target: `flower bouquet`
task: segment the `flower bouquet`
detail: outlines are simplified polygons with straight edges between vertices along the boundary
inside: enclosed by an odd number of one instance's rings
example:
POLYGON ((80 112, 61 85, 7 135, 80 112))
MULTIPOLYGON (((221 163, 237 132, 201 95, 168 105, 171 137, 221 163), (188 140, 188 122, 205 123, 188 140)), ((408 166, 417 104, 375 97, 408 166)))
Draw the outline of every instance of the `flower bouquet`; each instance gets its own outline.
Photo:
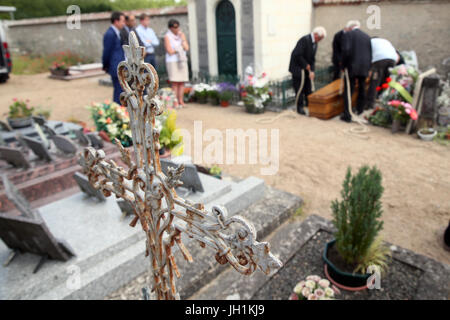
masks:
POLYGON ((417 69, 409 65, 402 64, 391 69, 391 76, 385 79, 384 83, 376 89, 379 94, 380 103, 368 118, 369 122, 375 125, 386 127, 392 124, 392 133, 397 132, 401 126, 406 124, 409 119, 417 120, 417 112, 411 105, 413 99, 412 96, 415 84, 419 74, 417 69))
POLYGON ((247 112, 252 113, 262 113, 265 111, 265 107, 271 100, 272 93, 270 92, 268 82, 269 82, 266 73, 262 73, 261 77, 257 77, 252 75, 248 75, 243 85, 241 85, 241 96, 245 106, 247 112))
POLYGON ((316 275, 309 275, 305 281, 300 281, 294 288, 294 292, 290 295, 289 300, 334 300, 336 295, 340 293, 339 289, 333 285, 330 285, 330 283, 327 279, 323 279, 316 275))
POLYGON ((161 102, 161 104, 164 109, 169 109, 178 108, 178 102, 176 97, 172 89, 168 87, 157 90, 159 91, 158 92, 158 97, 161 102))
POLYGON ((88 108, 91 112, 91 116, 96 126, 96 130, 100 132, 104 131, 112 142, 116 137, 120 141, 124 147, 129 147, 132 143, 132 133, 130 127, 130 120, 128 112, 126 108, 115 103, 111 103, 107 100, 103 103, 93 103, 88 108))
POLYGON ((171 154, 175 156, 179 156, 183 154, 183 142, 182 136, 180 130, 176 126, 176 120, 177 114, 175 110, 167 110, 161 115, 156 118, 155 125, 156 129, 160 132, 159 139, 160 147, 160 154, 170 151, 171 154))
POLYGON ((219 93, 217 85, 212 85, 207 92, 207 99, 209 104, 216 106, 220 104, 219 95, 219 93))

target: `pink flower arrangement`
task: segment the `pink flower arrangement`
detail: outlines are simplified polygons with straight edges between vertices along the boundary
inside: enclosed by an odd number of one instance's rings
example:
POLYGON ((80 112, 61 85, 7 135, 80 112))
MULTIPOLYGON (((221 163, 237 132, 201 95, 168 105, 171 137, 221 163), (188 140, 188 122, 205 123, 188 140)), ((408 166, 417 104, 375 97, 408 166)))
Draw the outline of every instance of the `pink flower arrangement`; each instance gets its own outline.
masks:
POLYGON ((336 295, 340 293, 339 289, 330 283, 327 279, 323 279, 316 275, 310 275, 303 281, 298 282, 290 296, 288 300, 334 300, 336 295))
POLYGON ((413 120, 417 120, 418 119, 418 115, 416 110, 414 109, 410 103, 398 100, 392 100, 388 102, 388 104, 396 109, 394 113, 394 118, 405 118, 409 117, 413 120))

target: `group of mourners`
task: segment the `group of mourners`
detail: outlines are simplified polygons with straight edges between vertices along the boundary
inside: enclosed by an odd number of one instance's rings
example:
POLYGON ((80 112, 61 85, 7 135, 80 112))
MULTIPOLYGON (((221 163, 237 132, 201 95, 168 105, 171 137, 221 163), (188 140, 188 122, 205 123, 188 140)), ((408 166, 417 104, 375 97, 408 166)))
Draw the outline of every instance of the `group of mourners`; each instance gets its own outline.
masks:
MULTIPOLYGON (((103 53, 102 57, 103 69, 111 75, 114 89, 113 98, 114 102, 120 104, 120 93, 122 92, 117 73, 117 67, 120 62, 125 60, 124 52, 122 46, 129 44, 129 33, 134 31, 140 46, 145 48, 144 62, 151 64, 157 70, 155 50, 160 44, 159 39, 150 25, 150 16, 144 13, 139 16, 140 23, 137 27, 136 18, 133 14, 127 15, 121 12, 113 12, 111 16, 111 25, 106 32, 103 39, 103 53)), ((189 45, 185 35, 181 30, 179 21, 175 19, 170 19, 168 23, 168 30, 164 36, 165 60, 168 77, 178 101, 179 107, 184 106, 184 83, 189 81, 189 76, 186 52, 189 50, 189 45)))
MULTIPOLYGON (((350 103, 347 92, 349 86, 351 92, 350 98, 354 91, 356 82, 358 86, 358 92, 356 108, 356 112, 359 116, 364 110, 373 108, 377 94, 376 88, 382 84, 389 75, 389 69, 395 65, 404 63, 402 56, 388 40, 377 37, 371 37, 361 30, 359 21, 352 20, 347 23, 346 27, 339 31, 334 36, 332 44, 333 49, 332 60, 334 71, 333 76, 334 80, 343 77, 344 85, 343 95, 345 103, 344 112, 339 118, 346 122, 351 122, 352 118, 349 109, 350 103), (370 76, 369 86, 366 91, 366 78, 370 76), (345 76, 346 71, 348 75, 348 82, 345 76)), ((312 85, 315 75, 315 57, 319 42, 326 37, 326 30, 322 27, 315 27, 311 33, 302 37, 297 43, 291 54, 289 71, 292 75, 294 91, 298 94, 297 113, 305 115, 304 107, 308 105, 308 95, 312 93, 312 85)))

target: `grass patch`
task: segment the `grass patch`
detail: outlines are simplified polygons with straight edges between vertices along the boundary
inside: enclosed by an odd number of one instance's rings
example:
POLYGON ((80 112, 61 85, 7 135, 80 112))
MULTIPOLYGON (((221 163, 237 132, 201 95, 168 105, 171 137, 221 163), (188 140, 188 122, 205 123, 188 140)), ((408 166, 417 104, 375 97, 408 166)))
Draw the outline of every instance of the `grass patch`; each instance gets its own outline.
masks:
POLYGON ((83 64, 92 62, 92 60, 84 58, 80 56, 69 51, 64 51, 55 53, 43 55, 30 54, 24 55, 12 54, 12 73, 18 75, 29 75, 48 72, 50 67, 55 63, 60 63, 64 62, 68 66, 76 65, 79 63, 83 64))
POLYGON ((293 216, 296 217, 302 217, 304 215, 303 208, 304 207, 299 207, 299 208, 295 210, 297 211, 295 211, 293 216))

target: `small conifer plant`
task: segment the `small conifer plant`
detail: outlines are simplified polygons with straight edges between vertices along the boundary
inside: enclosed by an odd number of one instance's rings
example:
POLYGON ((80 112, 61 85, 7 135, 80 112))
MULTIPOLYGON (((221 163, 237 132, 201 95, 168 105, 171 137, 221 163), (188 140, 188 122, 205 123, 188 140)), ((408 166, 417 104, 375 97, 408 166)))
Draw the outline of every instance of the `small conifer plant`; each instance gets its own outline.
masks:
POLYGON ((378 235, 383 227, 383 223, 380 218, 382 214, 382 206, 381 199, 383 192, 381 172, 376 167, 370 168, 367 166, 363 166, 356 175, 352 175, 350 167, 348 168, 341 193, 342 201, 334 200, 331 206, 333 217, 333 223, 338 230, 335 234, 337 251, 347 264, 352 265, 356 265, 354 272, 358 272, 365 273, 369 265, 378 265, 382 271, 386 269, 388 256, 390 255, 390 250, 382 242, 378 235))

